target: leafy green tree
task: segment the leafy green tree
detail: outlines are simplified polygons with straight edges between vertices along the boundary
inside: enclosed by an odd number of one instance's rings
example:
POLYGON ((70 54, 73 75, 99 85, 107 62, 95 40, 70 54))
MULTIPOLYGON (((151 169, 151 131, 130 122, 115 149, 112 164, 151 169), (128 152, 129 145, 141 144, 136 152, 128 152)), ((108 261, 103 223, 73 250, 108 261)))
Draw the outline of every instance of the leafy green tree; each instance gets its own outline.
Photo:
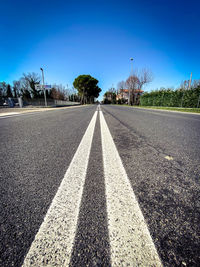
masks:
POLYGON ((104 101, 105 99, 104 103, 107 104, 116 104, 116 92, 114 88, 110 88, 112 89, 109 89, 109 91, 105 92, 104 97, 104 101))
POLYGON ((78 91, 78 93, 81 97, 81 104, 88 103, 94 103, 94 98, 96 98, 98 97, 101 90, 97 84, 98 84, 98 80, 89 75, 80 75, 74 80, 73 85, 78 91))

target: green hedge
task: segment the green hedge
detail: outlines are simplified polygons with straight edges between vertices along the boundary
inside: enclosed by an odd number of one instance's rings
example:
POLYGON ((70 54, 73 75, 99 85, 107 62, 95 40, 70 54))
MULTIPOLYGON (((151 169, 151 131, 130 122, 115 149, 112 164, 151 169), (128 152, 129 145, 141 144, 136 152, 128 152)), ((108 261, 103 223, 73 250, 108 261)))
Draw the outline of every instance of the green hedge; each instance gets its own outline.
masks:
POLYGON ((156 106, 175 107, 179 107, 196 108, 197 106, 200 93, 200 85, 198 86, 189 90, 181 89, 172 90, 174 89, 169 89, 161 88, 163 89, 153 91, 149 93, 145 93, 141 96, 140 101, 140 105, 145 106, 156 106))

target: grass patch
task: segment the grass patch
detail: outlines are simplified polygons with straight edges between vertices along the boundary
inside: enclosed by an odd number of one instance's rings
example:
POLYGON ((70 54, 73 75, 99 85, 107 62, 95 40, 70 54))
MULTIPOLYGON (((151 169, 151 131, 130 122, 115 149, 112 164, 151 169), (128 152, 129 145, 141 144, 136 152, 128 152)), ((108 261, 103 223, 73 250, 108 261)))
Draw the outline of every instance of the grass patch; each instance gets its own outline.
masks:
POLYGON ((200 113, 200 108, 189 108, 173 107, 169 107, 153 106, 134 106, 122 105, 118 105, 120 106, 124 106, 138 108, 154 109, 165 110, 169 110, 173 111, 186 112, 196 113, 200 113))
POLYGON ((149 106, 139 106, 139 108, 147 108, 154 109, 169 110, 176 111, 185 112, 200 113, 200 108, 189 108, 173 107, 165 107, 149 106))

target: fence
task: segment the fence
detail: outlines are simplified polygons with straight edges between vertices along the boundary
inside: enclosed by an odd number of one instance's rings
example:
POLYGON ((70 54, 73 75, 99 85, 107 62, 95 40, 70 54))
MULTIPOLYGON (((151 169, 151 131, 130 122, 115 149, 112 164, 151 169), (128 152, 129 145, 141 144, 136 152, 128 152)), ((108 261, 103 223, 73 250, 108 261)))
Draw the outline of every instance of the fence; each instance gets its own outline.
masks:
POLYGON ((81 103, 79 102, 68 101, 58 100, 54 100, 54 105, 60 106, 71 105, 78 105, 81 103))
POLYGON ((17 106, 19 105, 18 100, 18 98, 4 98, 0 99, 0 107, 12 107, 17 106))
MULTIPOLYGON (((81 103, 79 102, 65 101, 61 100, 47 99, 47 105, 50 106, 54 107, 57 106, 67 106, 78 105, 81 103)), ((37 106, 41 106, 39 107, 45 106, 45 102, 44 99, 34 99, 24 100, 23 98, 23 106, 32 106, 36 107, 37 106)), ((14 107, 19 106, 18 99, 12 98, 8 99, 5 99, 0 101, 0 107, 14 107)))

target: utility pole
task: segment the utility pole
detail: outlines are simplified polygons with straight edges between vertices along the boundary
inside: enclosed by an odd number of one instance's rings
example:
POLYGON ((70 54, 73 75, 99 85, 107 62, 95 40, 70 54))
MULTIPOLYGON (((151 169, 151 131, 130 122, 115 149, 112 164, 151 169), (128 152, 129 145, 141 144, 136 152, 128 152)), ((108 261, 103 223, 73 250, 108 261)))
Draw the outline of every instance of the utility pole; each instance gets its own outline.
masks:
MULTIPOLYGON (((130 78, 133 74, 133 58, 130 58, 131 64, 131 69, 130 78)), ((129 85, 129 94, 128 105, 130 105, 130 101, 131 89, 129 85)))
POLYGON ((188 88, 189 89, 190 89, 192 80, 192 71, 190 77, 188 88))
POLYGON ((46 89, 44 85, 44 73, 43 68, 40 68, 41 72, 42 70, 42 76, 43 84, 42 88, 43 86, 44 97, 45 103, 45 107, 47 107, 47 103, 46 94, 46 89))

